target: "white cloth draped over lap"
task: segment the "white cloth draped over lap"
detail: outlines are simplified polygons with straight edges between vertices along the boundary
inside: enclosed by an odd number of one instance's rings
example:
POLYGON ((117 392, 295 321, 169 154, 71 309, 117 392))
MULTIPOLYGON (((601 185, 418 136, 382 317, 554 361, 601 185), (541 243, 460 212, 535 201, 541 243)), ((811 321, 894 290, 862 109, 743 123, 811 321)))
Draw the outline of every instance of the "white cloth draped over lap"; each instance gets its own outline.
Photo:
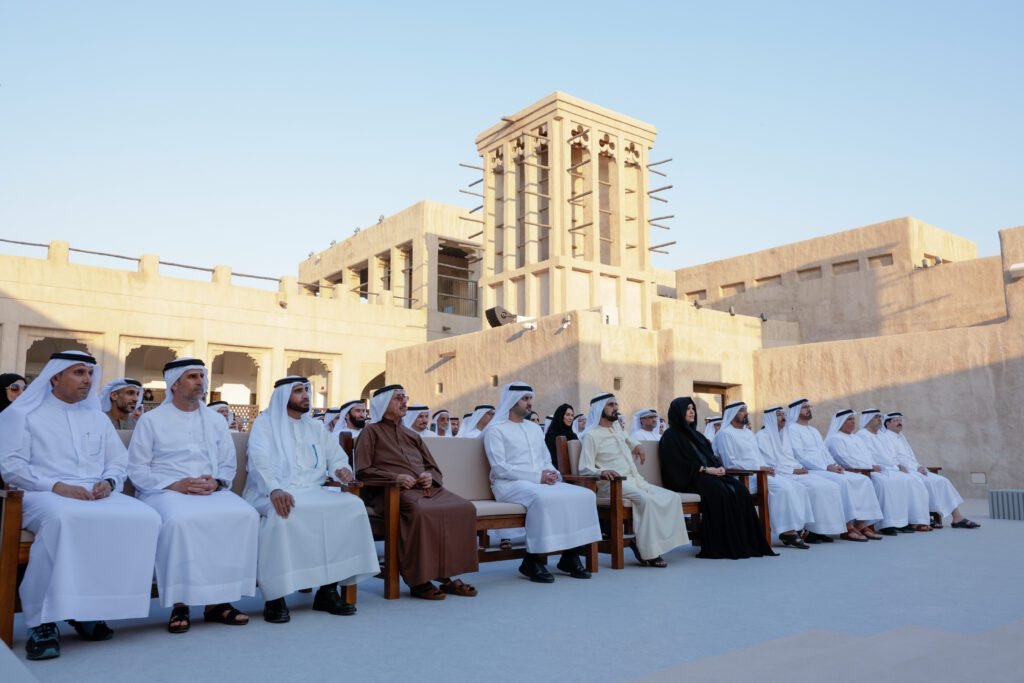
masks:
POLYGON ((929 492, 929 511, 937 513, 944 517, 949 515, 962 504, 963 500, 951 482, 945 477, 939 474, 928 471, 917 459, 912 449, 903 434, 890 431, 886 431, 881 436, 899 463, 923 482, 929 492))
MULTIPOLYGON (((905 481, 890 477, 880 472, 872 472, 868 479, 873 487, 882 512, 879 523, 882 528, 906 526, 909 522, 908 514, 909 506, 909 491, 905 481)), ((839 464, 847 468, 872 469, 874 465, 873 459, 856 437, 838 431, 826 440, 826 445, 830 453, 839 464)))
POLYGON ((847 519, 843 499, 841 484, 822 477, 814 477, 809 474, 798 475, 793 472, 802 467, 793 454, 785 432, 780 434, 773 418, 771 424, 776 429, 770 430, 767 420, 765 428, 759 431, 756 436, 757 445, 766 463, 775 468, 776 477, 791 480, 806 489, 810 499, 814 521, 806 525, 807 530, 818 534, 829 535, 845 533, 847 519))
POLYGON ((489 425, 484 434, 484 446, 491 468, 490 474, 492 490, 497 501, 521 504, 527 508, 526 523, 526 546, 529 553, 547 553, 574 548, 600 540, 601 534, 597 515, 595 495, 588 489, 559 481, 552 485, 540 484, 542 470, 552 470, 550 456, 546 447, 540 426, 525 420, 521 422, 507 422, 489 425))
MULTIPOLYGON (((631 502, 633 512, 633 524, 637 547, 643 559, 653 559, 672 549, 690 542, 681 508, 681 497, 678 493, 650 484, 640 474, 633 459, 632 449, 639 445, 616 426, 612 428, 599 427, 588 432, 583 440, 579 464, 579 473, 585 475, 598 475, 605 470, 613 470, 627 479, 622 482, 623 497, 631 502)), ((598 484, 601 496, 608 496, 608 482, 603 481, 598 484)))
POLYGON ((129 449, 129 475, 141 500, 159 512, 163 522, 157 549, 156 572, 161 604, 166 607, 180 602, 189 605, 225 603, 255 594, 256 569, 259 515, 253 507, 226 488, 208 495, 187 495, 165 488, 183 478, 209 475, 228 484, 234 480, 236 465, 235 449, 226 423, 218 414, 201 406, 195 411, 181 411, 171 403, 165 403, 143 415, 136 427, 129 449))
MULTIPOLYGON (((272 397, 271 406, 253 424, 248 444, 248 476, 243 497, 261 513, 257 577, 265 600, 272 600, 302 589, 336 583, 350 585, 379 573, 379 563, 365 506, 359 497, 334 489, 322 488, 328 477, 338 480, 335 473, 339 468, 351 471, 346 455, 339 445, 337 435, 326 431, 307 415, 295 420, 285 413, 284 419, 271 420, 271 412, 281 408, 272 397), (296 503, 286 518, 279 517, 269 496, 277 488, 292 495, 296 503)), ((285 385, 274 391, 290 390, 292 385, 285 385)))
POLYGON ((927 488, 919 478, 908 472, 904 472, 899 469, 899 462, 879 433, 873 433, 867 429, 861 429, 854 435, 859 441, 864 451, 871 454, 871 459, 881 467, 881 471, 872 475, 873 479, 879 474, 888 479, 892 479, 903 482, 907 492, 907 516, 910 524, 928 525, 930 521, 929 508, 929 497, 927 488))
MULTIPOLYGON (((24 489, 22 526, 35 534, 26 571, 19 590, 27 626, 66 619, 103 620, 144 617, 149 613, 153 562, 161 519, 141 502, 115 492, 105 499, 83 501, 64 497, 51 491, 58 482, 90 489, 105 478, 114 479, 119 490, 124 482, 127 454, 108 417, 87 402, 67 404, 47 391, 36 408, 19 416, 9 407, 0 434, 0 468, 6 483, 24 489)), ((46 371, 36 381, 50 385, 46 371)))
MULTIPOLYGON (((768 476, 768 502, 773 536, 789 531, 799 531, 815 521, 810 498, 807 489, 795 482, 790 478, 775 476, 768 476)), ((737 429, 724 421, 713 443, 713 449, 728 468, 758 470, 767 465, 761 454, 754 434, 746 428, 737 429)))
POLYGON ((845 519, 872 523, 876 522, 882 518, 882 511, 873 484, 867 477, 855 472, 832 472, 827 470, 827 466, 837 464, 826 446, 819 432, 809 425, 802 425, 793 421, 784 429, 794 456, 801 465, 809 470, 809 476, 830 480, 841 486, 845 519))

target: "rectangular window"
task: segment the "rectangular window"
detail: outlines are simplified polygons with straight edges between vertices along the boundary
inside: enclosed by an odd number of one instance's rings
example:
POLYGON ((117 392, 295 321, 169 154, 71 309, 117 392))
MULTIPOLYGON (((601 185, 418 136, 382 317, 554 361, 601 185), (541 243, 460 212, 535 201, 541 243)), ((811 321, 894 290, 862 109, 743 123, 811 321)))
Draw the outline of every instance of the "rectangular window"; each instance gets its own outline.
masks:
POLYGON ((800 270, 797 271, 798 279, 800 281, 805 281, 814 280, 822 278, 822 268, 819 266, 800 270))
POLYGON ((701 290, 697 290, 685 293, 685 296, 688 300, 693 301, 702 301, 707 299, 707 292, 706 288, 701 290))
POLYGON ((754 280, 757 288, 769 287, 782 286, 782 274, 761 278, 754 280))
POLYGON ((868 258, 868 263, 870 268, 879 268, 892 266, 894 262, 893 254, 889 253, 890 254, 884 254, 872 256, 868 258))
POLYGON ((839 275, 851 273, 859 271, 859 260, 848 260, 850 261, 837 262, 832 264, 832 271, 833 275, 839 275))
POLYGON ((738 282, 720 286, 722 297, 736 295, 745 292, 745 284, 742 282, 738 282))

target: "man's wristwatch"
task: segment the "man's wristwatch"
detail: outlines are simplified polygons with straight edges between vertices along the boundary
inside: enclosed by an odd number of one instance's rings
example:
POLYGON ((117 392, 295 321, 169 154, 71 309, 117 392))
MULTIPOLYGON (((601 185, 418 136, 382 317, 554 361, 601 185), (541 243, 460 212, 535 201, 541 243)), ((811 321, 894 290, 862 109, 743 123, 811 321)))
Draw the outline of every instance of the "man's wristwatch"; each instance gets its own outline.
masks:
POLYGON ((218 485, 217 491, 230 488, 230 486, 225 480, 217 479, 218 485))
POLYGON ((116 488, 116 481, 112 478, 107 478, 103 480, 108 483, 112 492, 114 492, 116 488))

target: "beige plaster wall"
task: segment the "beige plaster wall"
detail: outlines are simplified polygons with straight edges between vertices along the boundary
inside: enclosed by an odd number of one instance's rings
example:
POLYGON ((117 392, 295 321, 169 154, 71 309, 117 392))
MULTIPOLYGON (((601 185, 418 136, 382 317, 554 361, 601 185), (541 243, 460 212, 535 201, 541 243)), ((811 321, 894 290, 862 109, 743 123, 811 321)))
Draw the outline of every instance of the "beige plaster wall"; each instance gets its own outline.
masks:
POLYGON ((1006 316, 998 257, 975 260, 975 244, 910 217, 900 219, 677 271, 677 297, 693 302, 695 292, 706 292, 700 303, 723 311, 733 307, 737 313, 799 322, 803 342, 844 339, 992 323, 1006 316), (939 267, 920 268, 924 255, 940 256, 945 262, 939 267), (821 278, 810 278, 810 274, 820 268, 821 278), (891 254, 891 261, 874 258, 891 254))
MULTIPOLYGON (((899 410, 906 415, 908 436, 921 462, 941 466, 964 496, 984 496, 988 488, 1024 487, 1024 459, 1019 440, 1020 403, 1024 395, 1024 317, 1024 280, 1006 281, 1006 300, 1012 316, 1002 322, 981 326, 901 334, 865 339, 826 342, 760 350, 754 354, 756 369, 756 397, 759 404, 786 403, 803 395, 817 403, 815 424, 824 434, 831 414, 841 408, 899 410), (971 484, 971 472, 986 476, 987 484, 971 484)), ((1000 232, 1003 250, 999 268, 1004 274, 1012 263, 1024 261, 1024 227, 1000 232)))
POLYGON ((262 404, 268 402, 273 380, 286 374, 289 363, 300 356, 323 359, 331 374, 331 402, 358 396, 367 382, 384 370, 386 350, 426 340, 426 311, 377 306, 370 316, 367 305, 301 294, 294 278, 283 278, 279 292, 234 286, 223 276, 215 283, 161 276, 156 255, 143 256, 137 272, 70 264, 66 242, 51 243, 49 259, 0 255, 0 368, 24 370, 26 352, 34 339, 46 336, 79 339, 103 362, 105 378, 123 375, 126 355, 140 344, 168 345, 179 355, 193 355, 210 362, 220 351, 239 351, 247 354, 260 366, 257 393, 262 404))

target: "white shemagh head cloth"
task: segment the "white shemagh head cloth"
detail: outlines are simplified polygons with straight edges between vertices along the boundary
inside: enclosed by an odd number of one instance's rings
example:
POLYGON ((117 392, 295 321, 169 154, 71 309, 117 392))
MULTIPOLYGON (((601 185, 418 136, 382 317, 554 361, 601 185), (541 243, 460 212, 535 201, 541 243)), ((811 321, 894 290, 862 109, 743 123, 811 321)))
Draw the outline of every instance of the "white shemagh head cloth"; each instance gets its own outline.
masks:
POLYGON ((340 413, 340 407, 332 407, 325 410, 324 423, 324 428, 333 433, 338 421, 340 413))
POLYGON ((485 428, 485 431, 496 425, 504 424, 509 421, 509 412, 523 397, 535 395, 532 387, 524 382, 512 382, 503 387, 495 412, 494 416, 485 428))
MULTIPOLYGON (((496 410, 494 406, 489 404, 480 404, 475 407, 473 412, 462 420, 457 437, 469 438, 479 436, 471 433, 476 431, 480 419, 484 417, 487 412, 496 410)), ((492 423, 496 419, 497 415, 491 419, 492 423)))
MULTIPOLYGON (((295 386, 304 384, 310 390, 310 381, 304 376, 288 376, 275 382, 268 408, 259 415, 257 420, 269 420, 272 431, 274 445, 285 465, 285 475, 281 480, 290 481, 298 457, 302 459, 302 466, 315 468, 319 466, 326 470, 325 454, 317 453, 315 448, 302 448, 299 453, 295 452, 295 440, 291 425, 293 418, 289 416, 287 410, 291 394, 295 386)), ((313 424, 312 412, 307 412, 300 415, 300 421, 313 424)))
POLYGON ((787 415, 787 427, 798 424, 799 415, 803 405, 809 402, 809 400, 805 398, 799 398, 789 404, 787 415))
POLYGON ((888 423, 895 418, 899 418, 903 421, 903 414, 899 412, 884 413, 882 425, 880 428, 879 433, 890 433, 898 438, 902 437, 902 432, 898 433, 887 429, 888 423))
POLYGON ((722 419, 722 428, 730 426, 733 420, 742 408, 747 407, 745 402, 740 401, 729 404, 724 408, 722 419))
POLYGON ((230 407, 230 405, 227 401, 221 400, 214 401, 207 404, 207 408, 212 409, 226 419, 227 424, 230 426, 234 419, 234 414, 230 407), (227 407, 227 414, 226 416, 218 409, 222 406, 227 407))
POLYGON ((451 436, 450 414, 447 410, 443 409, 437 411, 431 416, 434 423, 434 427, 433 431, 440 437, 444 437, 451 436), (438 425, 437 420, 441 415, 445 415, 449 416, 449 424, 446 430, 442 431, 438 425))
POLYGON ((781 455, 784 438, 784 433, 779 431, 777 413, 785 409, 781 406, 773 406, 763 411, 763 424, 762 429, 768 436, 774 449, 778 455, 781 455))
MULTIPOLYGON (((414 405, 409 405, 407 412, 403 419, 403 425, 411 431, 416 420, 422 413, 428 413, 428 419, 429 417, 429 407, 424 404, 418 404, 414 405)), ((430 431, 426 427, 423 431, 430 431)))
POLYGON ((349 401, 347 402, 340 407, 338 420, 331 426, 330 433, 336 433, 340 430, 345 430, 349 429, 347 423, 347 417, 352 408, 358 405, 363 406, 365 405, 362 399, 349 401))
POLYGON ((722 418, 720 417, 712 417, 706 418, 706 422, 703 434, 708 441, 712 442, 717 434, 714 426, 722 422, 722 418))
MULTIPOLYGON (((594 396, 591 400, 586 418, 586 425, 583 431, 580 435, 580 440, 592 430, 600 425, 600 420, 607 403, 615 398, 613 393, 604 392, 594 396)), ((617 420, 610 426, 613 431, 617 428, 622 429, 617 420)))
MULTIPOLYGON (((642 429, 641 424, 641 420, 646 417, 657 416, 656 410, 652 408, 647 408, 636 412, 633 416, 630 431, 632 433, 642 429)), ((655 427, 655 431, 657 431, 658 426, 656 423, 655 427)))
POLYGON ((143 404, 143 391, 141 381, 126 377, 113 380, 107 384, 100 390, 99 397, 101 410, 106 413, 110 411, 112 407, 112 402, 109 394, 131 386, 138 388, 138 397, 134 408, 137 409, 143 404))
MULTIPOLYGON (((7 407, 0 415, 0 447, 10 447, 21 441, 25 433, 25 421, 27 416, 41 406, 48 394, 52 393, 51 379, 57 374, 76 365, 83 364, 93 368, 93 380, 98 380, 101 375, 101 367, 91 355, 76 350, 53 353, 39 376, 35 378, 19 398, 7 407)), ((97 392, 90 390, 89 395, 78 404, 89 410, 101 410, 97 392)), ((77 454, 81 457, 85 456, 84 444, 80 443, 80 435, 76 433, 73 436, 77 454)))
POLYGON ((847 420, 852 417, 856 417, 855 411, 851 409, 845 409, 837 412, 832 416, 829 428, 825 438, 827 439, 839 433, 840 429, 847 420))
POLYGON ((572 430, 577 436, 581 436, 582 432, 579 426, 581 420, 586 420, 586 415, 580 412, 574 419, 572 423, 572 430))
POLYGON ((860 417, 859 428, 864 429, 869 422, 877 416, 881 415, 880 410, 876 409, 868 409, 861 412, 860 417))
POLYGON ((546 416, 542 425, 542 430, 546 433, 550 425, 554 418, 553 414, 546 416))
POLYGON ((394 393, 400 390, 404 391, 404 387, 398 384, 393 384, 382 387, 373 392, 370 403, 371 413, 371 417, 367 420, 367 424, 380 422, 390 403, 394 393))
POLYGON ((204 362, 201 360, 193 358, 180 358, 165 364, 163 371, 166 387, 166 392, 163 404, 172 402, 173 398, 173 386, 186 372, 197 369, 202 370, 203 380, 203 388, 204 396, 209 390, 209 375, 204 362))

